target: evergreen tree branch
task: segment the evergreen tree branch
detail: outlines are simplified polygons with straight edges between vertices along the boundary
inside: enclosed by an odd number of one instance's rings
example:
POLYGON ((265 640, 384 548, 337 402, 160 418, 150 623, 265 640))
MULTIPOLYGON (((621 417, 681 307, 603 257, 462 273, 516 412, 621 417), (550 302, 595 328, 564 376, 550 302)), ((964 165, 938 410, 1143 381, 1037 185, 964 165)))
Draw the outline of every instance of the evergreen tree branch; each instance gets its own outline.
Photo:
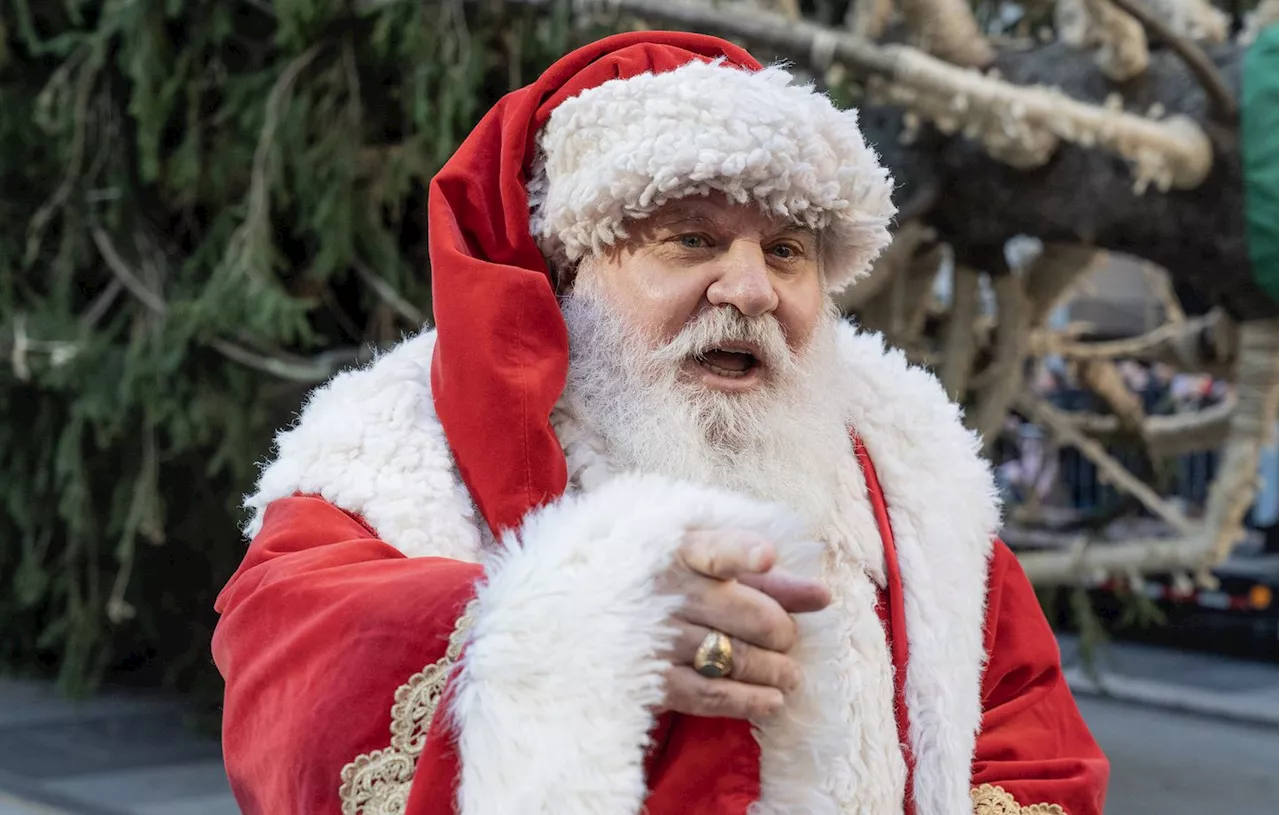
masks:
POLYGON ((151 311, 158 315, 165 315, 169 307, 160 294, 152 291, 137 277, 119 254, 109 237, 100 227, 94 227, 91 232, 94 243, 108 268, 119 282, 138 300, 151 311))
POLYGON ((382 300, 404 319, 416 326, 423 326, 429 323, 428 317, 398 292, 383 278, 375 273, 363 263, 357 260, 352 264, 359 277, 374 290, 378 297, 382 300))
POLYGON ((326 381, 343 368, 369 359, 372 355, 368 350, 360 348, 341 348, 329 350, 304 359, 290 359, 278 354, 261 354, 231 341, 215 338, 208 343, 215 350, 227 358, 247 367, 267 373, 284 380, 304 384, 316 384, 326 381))
POLYGON ((70 156, 61 182, 47 201, 38 208, 29 222, 24 260, 27 265, 33 263, 39 253, 45 230, 52 217, 63 207, 79 180, 85 157, 92 93, 104 58, 100 43, 84 44, 56 70, 43 90, 36 106, 48 116, 48 111, 57 107, 59 95, 74 75, 74 93, 71 111, 73 132, 70 147, 70 156))
MULTIPOLYGON (((238 343, 220 338, 213 338, 208 343, 210 347, 225 357, 240 364, 292 382, 313 383, 323 382, 348 365, 369 358, 369 352, 358 348, 343 348, 326 351, 309 358, 289 358, 279 353, 265 354, 254 351, 238 343)), ((156 315, 165 315, 169 309, 168 304, 157 294, 146 287, 125 262, 105 232, 96 226, 92 232, 93 239, 109 269, 130 293, 156 315)))
POLYGON ((117 277, 113 277, 109 283, 82 314, 79 319, 81 332, 86 333, 91 331, 106 314, 117 299, 124 286, 121 280, 117 277))

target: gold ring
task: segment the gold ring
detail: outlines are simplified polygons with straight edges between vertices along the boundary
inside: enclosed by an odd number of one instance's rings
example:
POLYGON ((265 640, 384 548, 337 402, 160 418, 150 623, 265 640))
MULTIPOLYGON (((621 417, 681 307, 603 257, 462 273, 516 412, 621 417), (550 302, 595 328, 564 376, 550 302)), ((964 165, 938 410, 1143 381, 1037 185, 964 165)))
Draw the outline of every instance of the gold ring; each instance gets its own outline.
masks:
POLYGON ((731 673, 733 665, 733 655, 732 642, 726 634, 712 629, 702 641, 695 654, 692 667, 700 674, 710 678, 722 678, 727 676, 731 673))

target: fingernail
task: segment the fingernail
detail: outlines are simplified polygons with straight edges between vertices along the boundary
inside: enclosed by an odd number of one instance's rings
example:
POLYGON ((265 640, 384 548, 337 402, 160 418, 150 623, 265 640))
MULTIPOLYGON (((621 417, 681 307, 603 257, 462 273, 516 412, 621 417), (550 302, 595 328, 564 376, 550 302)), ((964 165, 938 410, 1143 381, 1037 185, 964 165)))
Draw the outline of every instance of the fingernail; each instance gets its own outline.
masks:
POLYGON ((748 567, 757 571, 763 569, 767 563, 771 553, 771 547, 767 544, 762 543, 755 546, 749 551, 748 558, 748 567))

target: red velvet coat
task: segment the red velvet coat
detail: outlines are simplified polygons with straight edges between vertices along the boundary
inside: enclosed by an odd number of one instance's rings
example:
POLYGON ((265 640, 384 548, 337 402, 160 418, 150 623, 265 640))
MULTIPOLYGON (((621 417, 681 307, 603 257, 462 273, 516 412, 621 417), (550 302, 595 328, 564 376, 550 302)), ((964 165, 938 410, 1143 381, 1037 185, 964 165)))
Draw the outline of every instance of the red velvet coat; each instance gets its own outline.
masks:
MULTIPOLYGON (((627 652, 666 611, 638 574, 658 568, 663 558, 630 560, 636 548, 660 548, 628 535, 662 534, 669 518, 703 517, 709 495, 652 479, 622 478, 534 513, 505 547, 484 534, 451 467, 431 410, 410 409, 425 393, 430 334, 409 342, 364 372, 346 375, 313 398, 299 425, 280 438, 280 458, 264 472, 253 541, 243 564, 219 598, 214 657, 227 682, 224 749, 233 790, 245 813, 485 813, 518 812, 741 815, 757 799, 770 811, 841 811, 838 791, 822 791, 828 769, 858 765, 856 744, 841 750, 839 730, 820 718, 803 726, 813 767, 783 766, 767 755, 770 740, 742 722, 647 714, 661 667, 648 654, 627 652)), ((884 580, 876 605, 893 671, 893 743, 901 744, 907 774, 901 794, 903 812, 1101 814, 1108 766, 1081 719, 1061 673, 1056 643, 1014 555, 989 537, 990 514, 966 503, 990 501, 988 484, 964 484, 985 470, 969 452, 947 448, 968 436, 917 421, 943 404, 921 391, 916 410, 900 407, 887 427, 872 409, 864 415, 853 457, 884 555, 884 580), (904 443, 890 431, 904 420, 921 444, 904 443), (974 648, 954 650, 968 637, 974 648)), ((850 336, 845 350, 867 383, 888 359, 876 342, 850 336)), ((737 523, 786 537, 756 506, 729 508, 737 523)), ((850 700, 825 695, 817 708, 831 721, 850 700)), ((910 388, 918 371, 883 379, 910 388)), ((835 616, 825 624, 838 634, 844 623, 835 616)))

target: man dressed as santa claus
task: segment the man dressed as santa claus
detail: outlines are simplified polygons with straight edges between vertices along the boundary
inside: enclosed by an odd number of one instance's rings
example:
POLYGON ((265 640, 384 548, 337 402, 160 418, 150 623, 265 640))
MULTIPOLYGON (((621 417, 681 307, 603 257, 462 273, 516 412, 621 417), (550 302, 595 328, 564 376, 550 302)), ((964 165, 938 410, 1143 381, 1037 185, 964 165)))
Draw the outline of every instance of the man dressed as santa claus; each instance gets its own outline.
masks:
POLYGON ((429 225, 436 326, 315 391, 249 497, 251 548, 220 598, 214 656, 227 682, 224 745, 228 774, 243 811, 258 814, 547 815, 1101 813, 1108 768, 1065 686, 1054 638, 1014 557, 995 537, 1000 515, 990 470, 934 377, 839 319, 829 295, 856 282, 889 240, 892 183, 849 112, 729 43, 708 36, 647 32, 612 37, 574 52, 492 109, 431 184, 429 225))

